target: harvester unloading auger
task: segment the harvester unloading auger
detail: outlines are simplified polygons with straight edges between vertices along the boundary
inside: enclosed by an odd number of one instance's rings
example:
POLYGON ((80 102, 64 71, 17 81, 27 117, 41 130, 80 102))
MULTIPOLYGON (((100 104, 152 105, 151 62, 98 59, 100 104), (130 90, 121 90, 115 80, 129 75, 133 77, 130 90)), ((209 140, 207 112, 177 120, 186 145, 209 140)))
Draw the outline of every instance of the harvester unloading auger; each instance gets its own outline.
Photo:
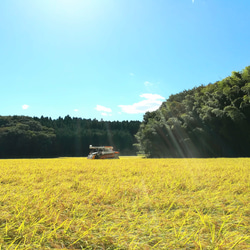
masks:
POLYGON ((114 151, 112 146, 94 146, 90 145, 89 147, 91 151, 90 152, 87 158, 90 159, 119 159, 119 153, 118 151, 114 151))

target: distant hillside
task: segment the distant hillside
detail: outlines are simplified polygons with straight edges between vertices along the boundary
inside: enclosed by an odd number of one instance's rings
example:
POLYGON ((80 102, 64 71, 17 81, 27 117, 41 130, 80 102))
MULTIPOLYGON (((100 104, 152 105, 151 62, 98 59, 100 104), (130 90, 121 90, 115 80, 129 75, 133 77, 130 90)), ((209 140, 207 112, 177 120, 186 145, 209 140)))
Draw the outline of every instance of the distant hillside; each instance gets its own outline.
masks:
POLYGON ((120 121, 109 122, 87 119, 66 117, 53 120, 53 119, 47 117, 35 118, 24 116, 0 116, 0 158, 33 157, 46 157, 69 156, 86 156, 89 152, 89 145, 111 145, 123 155, 136 155, 136 149, 133 145, 136 141, 134 136, 139 129, 140 121, 120 121))
POLYGON ((139 151, 145 153, 150 157, 243 157, 250 156, 250 65, 240 72, 232 72, 232 75, 224 79, 213 84, 193 88, 171 96, 161 106, 157 111, 152 112, 148 112, 144 115, 144 119, 136 136, 138 142, 137 146, 139 151))

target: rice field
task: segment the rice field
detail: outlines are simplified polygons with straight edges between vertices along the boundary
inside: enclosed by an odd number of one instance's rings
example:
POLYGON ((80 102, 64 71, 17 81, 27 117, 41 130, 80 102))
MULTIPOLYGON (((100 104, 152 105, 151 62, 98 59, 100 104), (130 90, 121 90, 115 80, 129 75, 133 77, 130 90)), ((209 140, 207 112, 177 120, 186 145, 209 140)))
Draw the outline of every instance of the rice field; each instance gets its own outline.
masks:
POLYGON ((233 159, 147 159, 123 157, 119 160, 88 160, 84 158, 30 159, 0 160, 0 249, 241 249, 250 249, 250 159, 245 158, 233 159))

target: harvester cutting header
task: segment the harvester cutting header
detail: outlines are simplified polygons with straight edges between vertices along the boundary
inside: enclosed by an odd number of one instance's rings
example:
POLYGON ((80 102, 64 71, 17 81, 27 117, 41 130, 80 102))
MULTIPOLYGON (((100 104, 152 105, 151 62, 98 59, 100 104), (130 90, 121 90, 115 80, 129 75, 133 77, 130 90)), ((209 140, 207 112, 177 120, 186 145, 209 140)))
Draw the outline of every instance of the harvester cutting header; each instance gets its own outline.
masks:
POLYGON ((90 145, 89 147, 91 151, 90 152, 87 158, 90 159, 119 159, 119 153, 118 151, 114 151, 112 146, 94 146, 90 145))

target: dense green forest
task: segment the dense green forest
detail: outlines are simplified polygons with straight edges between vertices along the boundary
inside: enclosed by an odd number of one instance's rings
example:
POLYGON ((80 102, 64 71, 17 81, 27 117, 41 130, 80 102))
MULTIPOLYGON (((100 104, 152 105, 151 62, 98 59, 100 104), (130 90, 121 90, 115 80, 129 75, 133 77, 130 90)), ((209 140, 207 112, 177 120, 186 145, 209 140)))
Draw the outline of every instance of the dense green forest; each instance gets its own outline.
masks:
POLYGON ((206 86, 201 86, 170 96, 161 106, 157 111, 146 113, 136 137, 138 141, 137 147, 141 152, 145 152, 150 157, 243 157, 250 156, 250 65, 240 72, 232 72, 232 75, 222 80, 206 86))
POLYGON ((53 119, 46 117, 36 118, 38 117, 16 116, 0 116, 0 158, 33 157, 47 157, 70 156, 86 156, 89 152, 89 145, 112 145, 115 149, 120 151, 121 155, 136 155, 136 148, 132 145, 136 142, 134 136, 139 129, 140 121, 118 121, 110 122, 87 119, 75 118, 71 118, 69 115, 63 118, 53 119))

